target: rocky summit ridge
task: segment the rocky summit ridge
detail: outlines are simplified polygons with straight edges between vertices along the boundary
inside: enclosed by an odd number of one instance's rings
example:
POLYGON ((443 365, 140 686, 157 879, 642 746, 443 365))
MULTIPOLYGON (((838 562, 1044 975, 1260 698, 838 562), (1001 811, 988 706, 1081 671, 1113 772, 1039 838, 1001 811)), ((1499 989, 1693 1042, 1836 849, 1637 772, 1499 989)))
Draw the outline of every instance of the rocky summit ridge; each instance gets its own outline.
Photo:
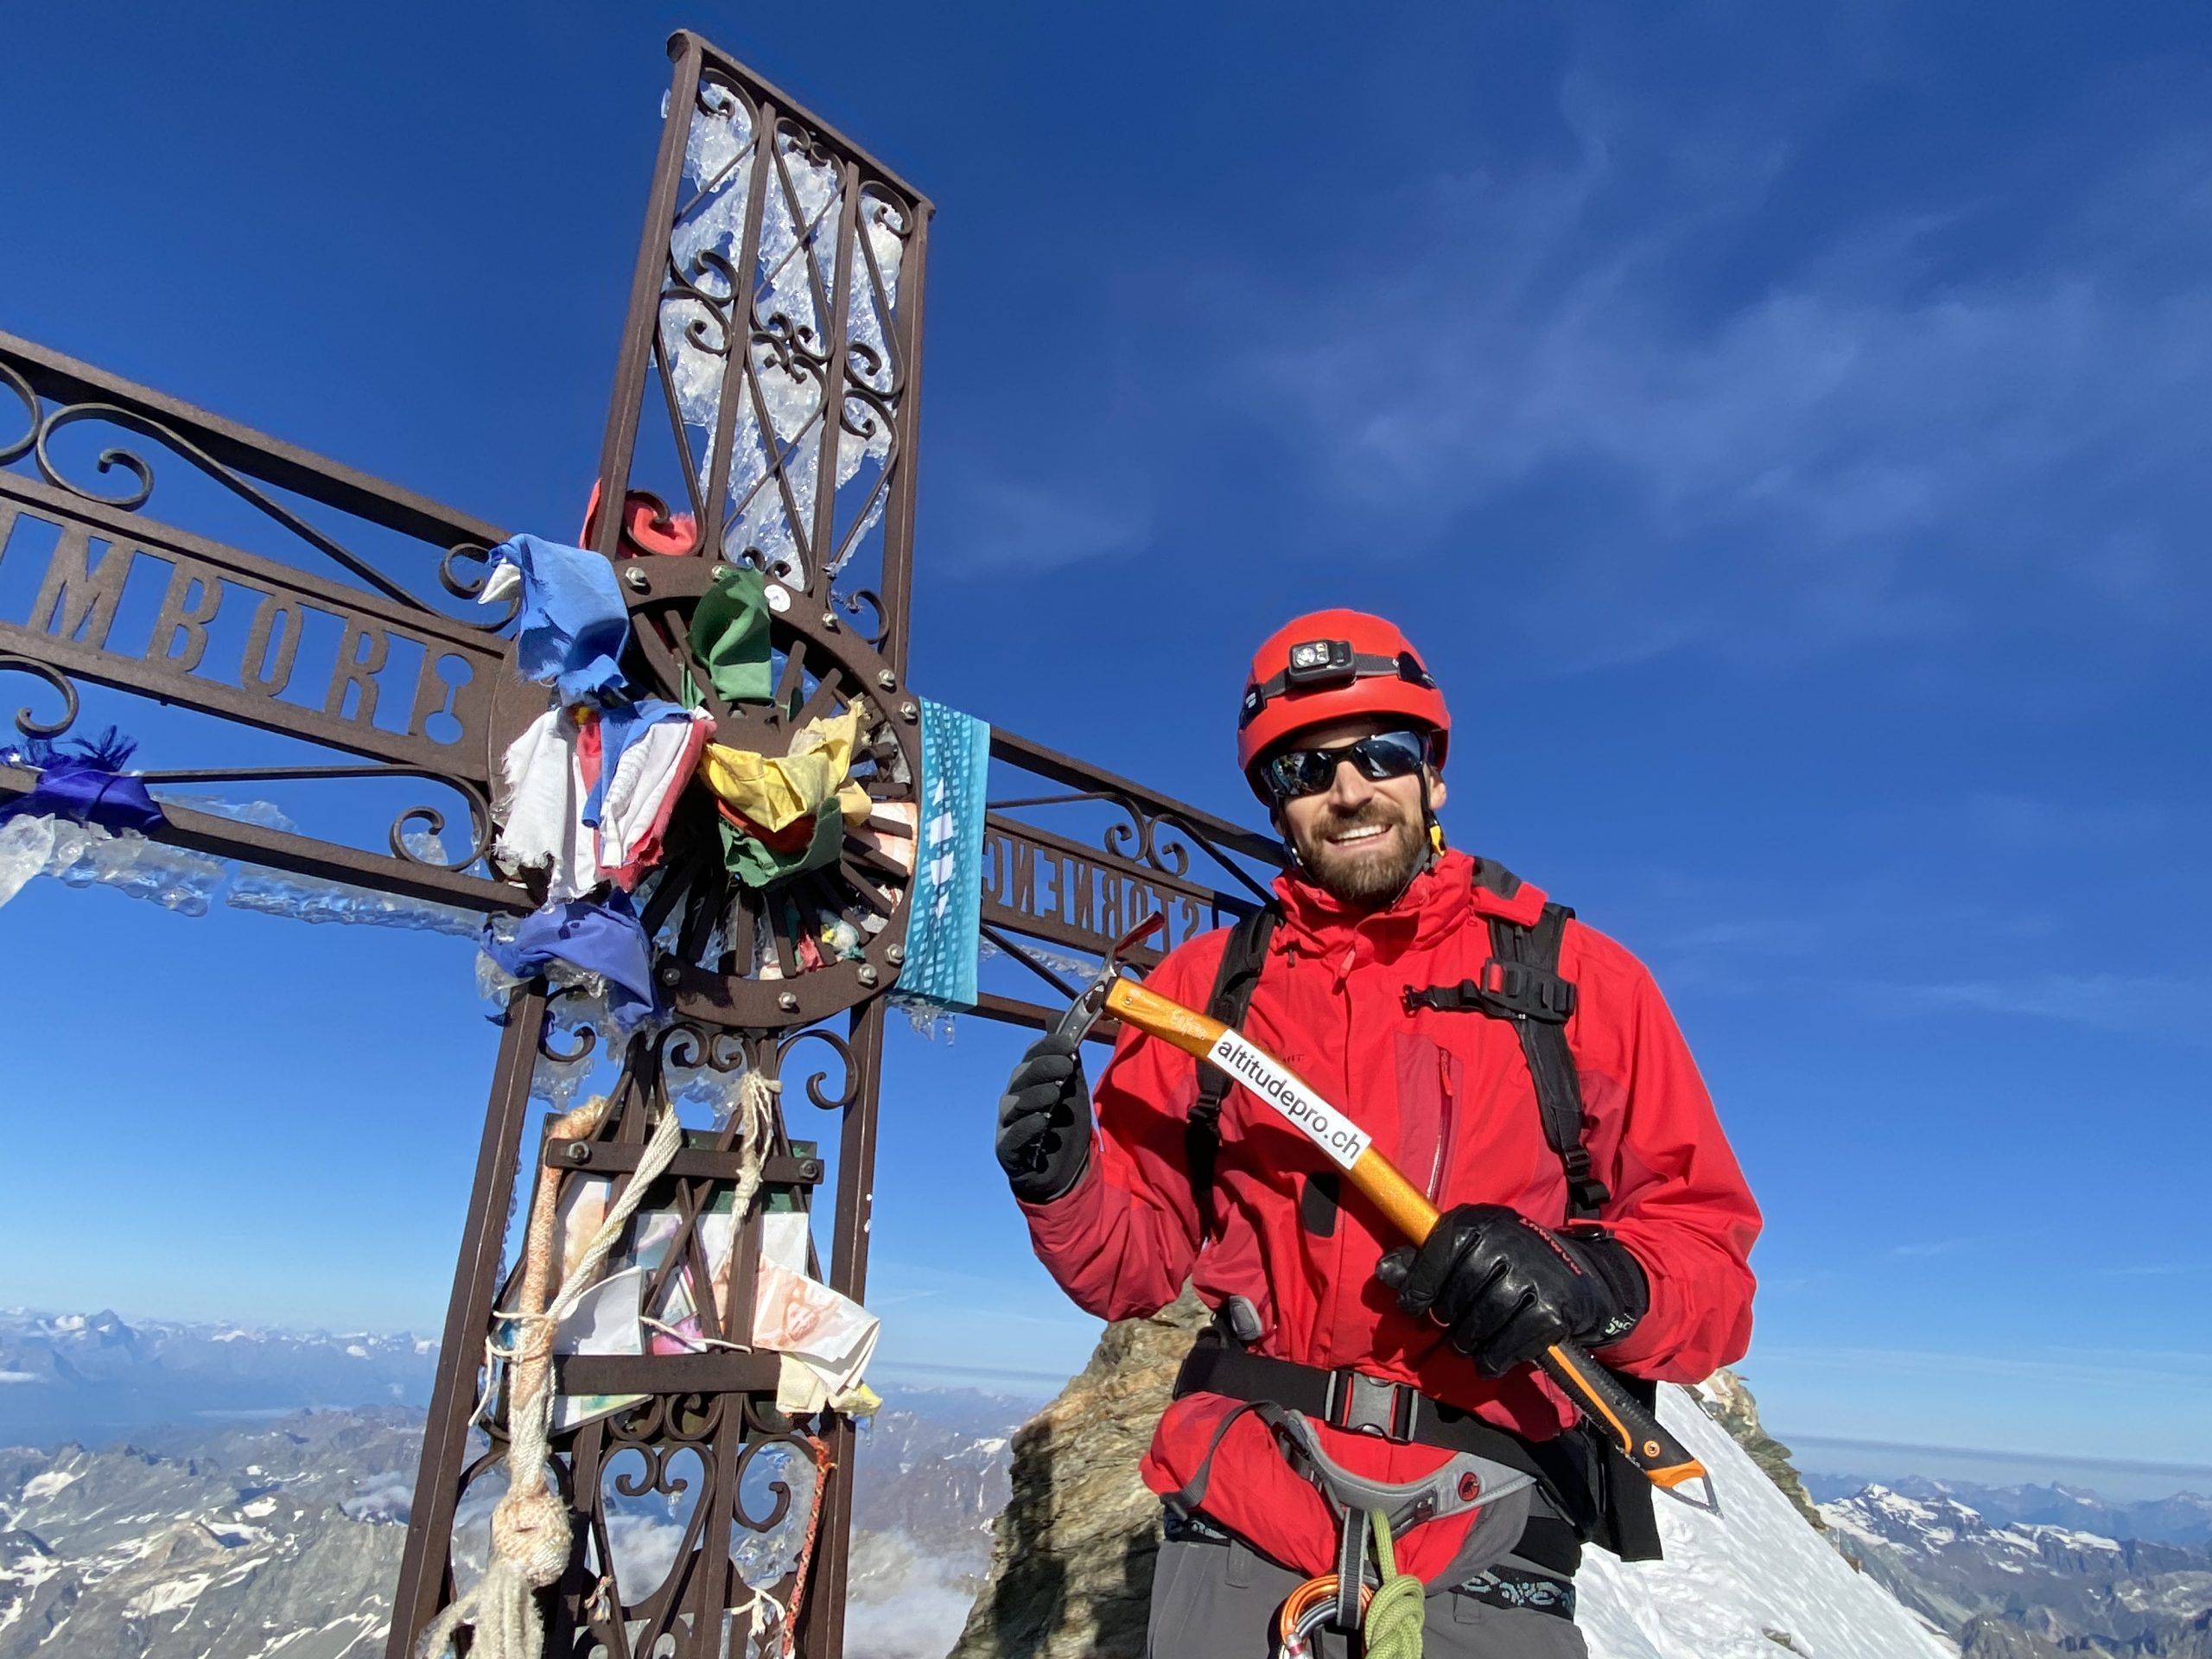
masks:
MULTIPOLYGON (((1958 1649, 1830 1548, 1783 1449, 1762 1431, 1749 1390, 1726 1373, 1703 1391, 1663 1390, 1662 1414, 1712 1470, 1728 1516, 1719 1522, 1662 1501, 1659 1510, 1668 1560, 1628 1566, 1592 1550, 1582 1574, 1582 1624, 1594 1659, 1721 1659, 1797 1651, 1831 1659, 1943 1659, 1958 1649)), ((1062 1394, 1014 1435, 1010 1500, 995 1527, 988 1581, 971 1610, 951 1659, 1131 1659, 1142 1653, 1152 1567, 1159 1546, 1159 1502, 1137 1479, 1137 1463, 1205 1310, 1189 1293, 1155 1316, 1109 1325, 1090 1361, 1062 1394)))

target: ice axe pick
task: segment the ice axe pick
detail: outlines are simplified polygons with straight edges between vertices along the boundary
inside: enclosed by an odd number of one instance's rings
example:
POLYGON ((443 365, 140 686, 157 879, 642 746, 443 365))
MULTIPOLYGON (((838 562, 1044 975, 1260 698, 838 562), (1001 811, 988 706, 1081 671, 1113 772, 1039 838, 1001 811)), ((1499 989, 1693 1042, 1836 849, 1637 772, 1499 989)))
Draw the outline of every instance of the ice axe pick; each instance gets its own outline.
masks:
MULTIPOLYGON (((1156 917, 1113 948, 1099 974, 1058 1027, 1081 1035, 1103 1012, 1220 1068, 1313 1141, 1404 1236, 1419 1245, 1439 1222, 1439 1212, 1347 1116, 1327 1103, 1277 1058, 1227 1025, 1158 995, 1120 974, 1119 955, 1162 920, 1156 917)), ((1577 1344, 1563 1343, 1548 1348, 1535 1363, 1614 1444, 1622 1455, 1656 1485, 1687 1504, 1717 1514, 1719 1507, 1709 1471, 1694 1454, 1577 1344)))

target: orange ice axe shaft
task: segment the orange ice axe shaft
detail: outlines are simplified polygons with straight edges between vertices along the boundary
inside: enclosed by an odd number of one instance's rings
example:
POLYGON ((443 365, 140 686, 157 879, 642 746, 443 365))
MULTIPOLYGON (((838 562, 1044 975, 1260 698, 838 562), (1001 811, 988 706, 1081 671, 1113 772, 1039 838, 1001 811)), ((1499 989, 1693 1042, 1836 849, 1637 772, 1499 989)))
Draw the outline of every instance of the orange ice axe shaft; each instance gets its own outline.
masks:
MULTIPOLYGON (((1104 1012, 1223 1070, 1307 1135, 1409 1241, 1424 1243, 1439 1221, 1439 1212, 1347 1116, 1325 1103, 1283 1064, 1231 1027, 1145 988, 1135 980, 1116 976, 1106 989, 1104 1012)), ((1624 1456, 1656 1485, 1688 1504, 1718 1513, 1717 1498, 1708 1471, 1681 1443, 1577 1344, 1560 1344, 1548 1348, 1535 1363, 1616 1446, 1624 1456), (1688 1489, 1701 1482, 1702 1497, 1688 1489)))

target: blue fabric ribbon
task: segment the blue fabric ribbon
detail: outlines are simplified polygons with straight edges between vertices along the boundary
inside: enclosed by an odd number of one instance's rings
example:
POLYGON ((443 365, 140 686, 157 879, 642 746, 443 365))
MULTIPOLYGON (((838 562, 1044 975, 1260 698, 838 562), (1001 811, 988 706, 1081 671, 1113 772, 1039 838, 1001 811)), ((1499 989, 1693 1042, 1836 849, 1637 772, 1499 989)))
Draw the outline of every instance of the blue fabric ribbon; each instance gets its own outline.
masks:
POLYGON ((0 823, 18 816, 55 816, 116 831, 148 832, 166 822, 140 778, 122 772, 136 749, 136 742, 111 727, 97 739, 73 739, 59 747, 42 738, 0 752, 0 762, 39 770, 41 779, 29 792, 0 807, 0 823))
POLYGON ((985 805, 988 790, 989 728, 987 723, 932 701, 921 701, 922 766, 916 874, 910 903, 906 954, 897 986, 900 994, 948 1008, 972 1008, 976 1001, 985 805))
POLYGON ((672 702, 647 698, 632 704, 602 709, 599 723, 601 749, 600 775, 589 791, 580 815, 581 823, 595 828, 600 823, 605 793, 625 752, 637 741, 649 728, 665 720, 690 720, 690 711, 672 702))
POLYGON ((533 976, 556 961, 601 976, 606 982, 608 1012, 619 1027, 626 1030, 655 1009, 649 942, 626 894, 615 888, 603 902, 578 899, 546 905, 519 921, 510 938, 500 941, 487 927, 481 947, 497 965, 520 979, 533 976))
POLYGON ((521 573, 522 597, 518 638, 518 665, 525 679, 555 685, 563 705, 586 702, 601 704, 620 695, 625 684, 619 663, 630 635, 628 616, 611 562, 594 553, 524 533, 492 550, 488 563, 512 563, 521 573))

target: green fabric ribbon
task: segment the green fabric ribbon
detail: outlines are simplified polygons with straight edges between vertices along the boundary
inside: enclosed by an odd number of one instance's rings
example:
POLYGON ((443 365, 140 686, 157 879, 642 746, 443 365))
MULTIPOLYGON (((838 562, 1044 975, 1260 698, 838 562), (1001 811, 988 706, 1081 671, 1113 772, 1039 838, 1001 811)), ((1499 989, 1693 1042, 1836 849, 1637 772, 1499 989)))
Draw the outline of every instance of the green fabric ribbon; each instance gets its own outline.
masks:
POLYGON ((725 702, 768 702, 773 694, 765 575, 748 564, 730 565, 711 585, 695 608, 688 640, 696 658, 705 666, 713 688, 725 702))
POLYGON ((833 795, 816 812, 812 835, 807 846, 789 853, 778 852, 723 818, 719 819, 728 872, 745 884, 759 890, 804 871, 822 868, 835 861, 842 850, 846 826, 836 799, 833 795))

